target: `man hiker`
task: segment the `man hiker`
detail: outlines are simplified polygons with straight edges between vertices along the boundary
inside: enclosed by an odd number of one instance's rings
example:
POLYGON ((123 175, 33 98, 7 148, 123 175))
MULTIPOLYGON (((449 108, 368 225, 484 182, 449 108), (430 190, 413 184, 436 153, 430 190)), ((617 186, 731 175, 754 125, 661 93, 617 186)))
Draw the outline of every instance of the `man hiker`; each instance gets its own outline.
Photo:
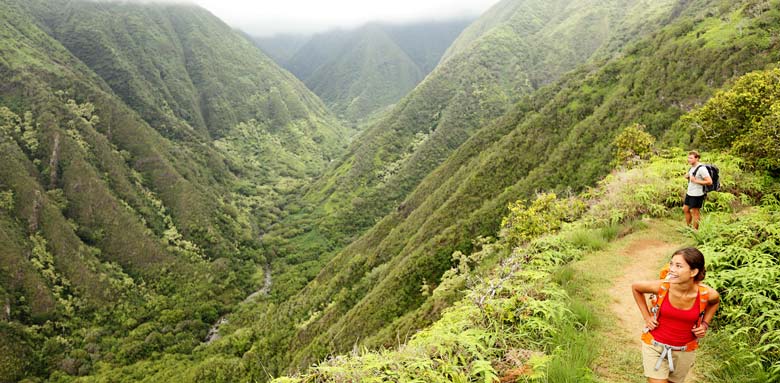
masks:
POLYGON ((712 185, 712 179, 707 168, 700 163, 700 154, 695 151, 690 151, 687 157, 687 161, 691 167, 684 177, 688 180, 688 187, 684 202, 683 211, 685 215, 686 223, 689 227, 692 225, 695 230, 698 230, 700 215, 700 210, 706 196, 705 189, 705 185, 712 185))

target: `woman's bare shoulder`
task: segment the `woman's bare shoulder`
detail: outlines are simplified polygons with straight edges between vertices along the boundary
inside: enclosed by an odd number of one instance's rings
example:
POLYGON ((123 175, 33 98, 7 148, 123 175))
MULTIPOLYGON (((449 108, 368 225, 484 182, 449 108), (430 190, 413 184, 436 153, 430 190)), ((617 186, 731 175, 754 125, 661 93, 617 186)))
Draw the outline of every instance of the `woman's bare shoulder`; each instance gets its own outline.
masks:
POLYGON ((703 283, 700 283, 700 286, 707 288, 707 293, 709 297, 709 300, 712 301, 716 299, 719 299, 719 295, 718 291, 711 287, 703 283))

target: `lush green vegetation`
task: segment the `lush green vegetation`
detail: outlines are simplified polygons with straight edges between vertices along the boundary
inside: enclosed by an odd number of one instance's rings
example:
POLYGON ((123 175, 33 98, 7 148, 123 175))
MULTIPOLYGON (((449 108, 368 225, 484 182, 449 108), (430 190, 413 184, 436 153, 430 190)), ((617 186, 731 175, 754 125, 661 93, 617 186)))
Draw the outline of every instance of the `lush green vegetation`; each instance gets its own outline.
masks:
POLYGON ((280 57, 279 63, 298 77, 340 117, 353 123, 364 120, 399 100, 415 87, 436 65, 444 52, 461 31, 467 26, 470 20, 413 23, 396 25, 373 23, 348 31, 337 30, 314 35, 304 42, 295 44, 300 40, 290 36, 254 39, 259 47, 280 57), (295 52, 290 52, 291 46, 295 46, 295 52))
POLYGON ((716 93, 706 105, 688 117, 684 122, 700 132, 699 143, 714 148, 733 148, 735 152, 745 158, 751 166, 780 172, 780 89, 780 69, 776 68, 773 70, 751 73, 742 77, 729 89, 716 93))
MULTIPOLYGON (((595 344, 593 326, 599 326, 597 313, 569 294, 600 294, 603 300, 603 292, 587 292, 580 286, 568 285, 575 271, 566 265, 589 251, 599 250, 616 237, 642 228, 633 222, 654 218, 677 216, 681 205, 679 164, 685 156, 685 150, 672 150, 629 169, 614 173, 580 195, 558 200, 553 194, 540 194, 528 207, 522 200, 511 205, 498 240, 481 241, 481 248, 467 256, 459 252, 453 254, 453 268, 446 272, 435 290, 428 283, 421 286, 422 294, 450 294, 447 290, 468 288, 463 298, 444 311, 440 319, 397 348, 380 351, 354 350, 352 354, 328 358, 307 372, 291 378, 278 378, 275 382, 375 381, 400 380, 483 382, 509 378, 513 381, 598 381, 595 371, 591 371, 595 344), (525 220, 520 217, 536 217, 540 207, 548 207, 548 220, 525 220), (562 211, 555 206, 588 206, 587 211, 562 211), (562 223, 571 213, 579 218, 571 223, 562 223), (487 272, 479 268, 487 264, 495 265, 487 272)), ((712 163, 717 163, 728 180, 721 192, 711 192, 705 207, 705 219, 700 232, 686 231, 708 258, 707 283, 722 292, 723 298, 713 329, 701 352, 709 363, 703 373, 712 382, 768 382, 780 379, 777 331, 775 326, 777 309, 776 282, 780 260, 780 233, 777 229, 780 183, 765 173, 741 170, 746 162, 739 158, 715 153, 705 153, 712 163)), ((638 364, 628 368, 640 373, 638 364)))
MULTIPOLYGON (((664 28, 630 42, 620 55, 586 64, 515 104, 501 119, 476 124, 483 127, 462 143, 457 142, 464 132, 441 122, 427 138, 424 131, 403 143, 403 120, 393 117, 407 106, 421 113, 397 115, 424 124, 420 117, 433 114, 418 108, 431 103, 433 96, 412 104, 418 96, 434 90, 438 78, 459 62, 451 57, 384 119, 356 140, 361 144, 310 189, 302 204, 312 206, 290 216, 263 239, 266 244, 283 257, 274 262, 287 289, 274 291, 275 303, 264 307, 262 318, 277 318, 278 312, 308 326, 301 327, 274 319, 262 319, 273 328, 258 330, 264 349, 288 349, 294 355, 257 357, 269 365, 303 368, 337 350, 345 353, 357 343, 368 347, 393 345, 398 338, 438 318, 442 309, 458 298, 456 293, 439 300, 419 293, 418 285, 437 282, 450 265, 453 251, 470 252, 475 248, 471 239, 496 233, 508 205, 518 198, 528 199, 541 189, 565 196, 569 189, 579 190, 609 173, 615 152, 611 144, 624 128, 639 123, 662 144, 691 145, 695 137, 680 117, 705 101, 736 74, 766 68, 778 60, 777 42, 769 28, 780 16, 769 3, 729 3, 701 1, 669 8, 664 28), (743 31, 722 43, 708 45, 705 31, 731 22, 735 18, 742 20, 743 31), (389 177, 384 174, 387 158, 401 161, 389 177), (451 154, 433 171, 436 157, 455 147, 451 154), (398 147, 402 155, 391 152, 398 147)), ((445 98, 448 109, 458 102, 445 98)), ((475 52, 491 43, 475 44, 475 52)), ((466 121, 461 107, 458 124, 466 121)))
POLYGON ((272 221, 278 220, 291 194, 341 152, 347 132, 304 85, 274 64, 247 41, 204 10, 194 7, 85 2, 7 1, 0 4, 0 72, 4 81, 0 88, 0 256, 0 381, 47 378, 56 381, 166 355, 187 355, 197 348, 220 315, 264 284, 258 272, 266 263, 259 237, 272 221))
MULTIPOLYGON (((453 255, 454 267, 443 275, 441 282, 431 293, 427 284, 421 287, 424 293, 445 294, 446 290, 470 287, 463 298, 445 311, 436 323, 415 335, 400 348, 377 352, 356 350, 350 355, 329 358, 306 373, 294 378, 279 378, 276 382, 369 381, 491 381, 509 376, 514 381, 597 381, 590 365, 595 357, 586 350, 597 342, 591 333, 598 314, 569 296, 566 288, 582 293, 582 289, 567 285, 574 271, 565 265, 588 251, 599 250, 619 233, 633 230, 633 220, 666 217, 680 207, 678 166, 686 152, 676 150, 633 169, 617 172, 580 196, 560 200, 549 194, 542 194, 526 209, 514 203, 500 237, 468 256, 458 252, 453 255), (533 212, 536 206, 570 206, 574 201, 590 207, 576 222, 553 228, 544 220, 530 222, 512 218, 533 212), (511 245, 518 233, 528 240, 518 248, 511 245), (475 265, 497 264, 484 275, 475 265)), ((708 338, 703 351, 706 359, 722 352, 724 358, 705 374, 714 382, 734 381, 734 377, 744 377, 739 381, 762 382, 780 378, 775 322, 776 287, 780 234, 776 229, 778 209, 778 182, 761 173, 746 172, 739 169, 742 159, 709 153, 708 157, 722 167, 731 180, 722 192, 710 195, 701 232, 689 232, 708 258, 708 283, 723 293, 722 307, 713 326, 715 343, 708 338)))
POLYGON ((7 80, 0 85, 0 368, 0 381, 265 381, 292 371, 303 381, 394 379, 424 375, 426 380, 492 381, 496 377, 531 381, 592 379, 594 313, 573 297, 571 261, 606 245, 641 217, 664 217, 680 205, 684 151, 664 148, 691 145, 731 152, 706 151, 704 159, 721 167, 723 190, 709 196, 702 231, 692 235, 713 258, 712 284, 724 292, 724 309, 714 326, 718 340, 703 355, 726 355, 730 363, 707 370, 714 382, 742 373, 763 381, 778 380, 776 309, 778 191, 776 154, 777 69, 780 47, 774 26, 780 22, 778 0, 663 2, 505 0, 467 32, 428 78, 339 155, 345 132, 312 93, 221 22, 196 7, 72 1, 58 8, 37 0, 0 3, 0 71, 7 80), (268 264, 275 278, 270 294, 238 302, 263 285, 268 264), (219 340, 203 342, 210 325, 229 312, 219 340), (328 173, 309 184, 327 165, 328 173))

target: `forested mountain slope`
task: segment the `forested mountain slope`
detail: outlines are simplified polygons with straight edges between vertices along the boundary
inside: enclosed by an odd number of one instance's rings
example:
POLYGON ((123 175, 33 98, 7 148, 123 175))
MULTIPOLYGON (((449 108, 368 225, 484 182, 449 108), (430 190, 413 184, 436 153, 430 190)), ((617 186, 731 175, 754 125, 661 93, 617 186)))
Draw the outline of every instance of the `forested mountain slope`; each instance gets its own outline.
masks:
MULTIPOLYGON (((153 127, 169 138, 188 141, 217 140, 216 146, 225 148, 233 154, 228 160, 212 160, 217 167, 221 161, 235 167, 252 168, 252 181, 257 184, 281 184, 274 187, 277 191, 297 186, 294 181, 315 174, 342 150, 344 131, 317 98, 289 73, 281 69, 227 26, 204 10, 193 6, 136 5, 124 3, 71 2, 54 10, 47 2, 33 1, 25 5, 47 31, 99 75, 118 95, 153 127), (247 161, 247 154, 252 154, 253 161, 247 161)), ((282 199, 273 190, 260 192, 269 201, 268 209, 282 204, 282 199)), ((201 151, 200 144, 190 150, 201 151)))
POLYGON ((258 240, 265 226, 277 217, 290 195, 342 151, 346 132, 305 86, 216 18, 198 7, 79 1, 5 1, 0 4, 0 129, 0 192, 4 198, 0 212, 0 294, 0 339, 16 348, 0 357, 0 381, 17 380, 6 372, 21 366, 28 376, 46 376, 53 371, 85 375, 102 359, 122 364, 147 358, 153 353, 188 353, 202 341, 212 321, 262 283, 261 267, 266 263, 258 240))
POLYGON ((254 39, 257 45, 269 52, 280 52, 278 56, 291 56, 278 62, 298 77, 341 117, 350 121, 364 120, 372 114, 398 101, 417 85, 436 65, 444 52, 458 35, 468 24, 470 20, 393 24, 371 23, 353 30, 337 30, 316 34, 290 54, 287 46, 284 51, 279 48, 280 41, 293 45, 298 41, 287 36, 254 39))
POLYGON ((370 25, 348 36, 346 41, 342 42, 342 49, 326 52, 330 57, 316 67, 314 71, 308 75, 295 71, 295 64, 302 62, 317 62, 308 56, 308 46, 318 41, 316 37, 300 50, 298 54, 291 60, 290 68, 313 92, 317 94, 341 117, 348 120, 366 119, 371 113, 395 102, 409 92, 424 77, 424 73, 410 57, 378 26, 370 25))
MULTIPOLYGON (((335 257, 296 299, 297 307, 316 298, 329 303, 316 322, 297 332, 296 341, 306 345, 302 356, 324 348, 345 347, 355 342, 366 344, 391 344, 396 334, 404 334, 434 316, 446 303, 447 296, 434 300, 421 293, 420 286, 436 284, 441 274, 450 267, 451 255, 454 251, 470 252, 476 247, 475 238, 492 235, 499 227, 498 219, 510 201, 533 195, 534 191, 578 189, 590 184, 609 170, 609 144, 620 129, 635 122, 644 124, 653 135, 662 136, 683 113, 706 100, 717 87, 737 75, 776 64, 780 58, 777 40, 770 28, 778 22, 777 2, 732 4, 722 8, 722 3, 692 2, 681 6, 672 22, 649 38, 631 44, 622 57, 585 65, 516 105, 510 113, 479 131, 421 183, 399 207, 335 257), (344 284, 352 284, 352 289, 344 289, 344 284)), ((690 144, 690 136, 674 134, 667 141, 690 144)))
MULTIPOLYGON (((480 197, 464 189, 471 181, 466 169, 475 169, 479 155, 524 155, 538 160, 546 157, 538 148, 509 153, 488 147, 515 127, 509 122, 529 106, 519 107, 496 123, 490 123, 534 87, 529 79, 546 76, 522 71, 527 63, 564 57, 587 58, 587 54, 629 40, 638 29, 634 24, 659 25, 672 21, 675 10, 671 3, 609 2, 567 4, 551 2, 520 2, 525 7, 511 8, 517 14, 512 23, 502 23, 473 43, 471 49, 445 61, 385 118, 360 136, 350 148, 350 153, 310 189, 300 204, 302 208, 264 237, 264 243, 278 256, 275 265, 282 286, 271 293, 281 303, 308 278, 318 277, 283 306, 306 327, 260 329, 262 334, 290 334, 296 352, 292 366, 302 366, 329 352, 350 347, 357 339, 372 345, 394 338, 397 327, 401 334, 436 315, 410 316, 386 328, 391 322, 425 300, 418 293, 423 281, 435 281, 448 266, 453 249, 469 250, 475 229, 468 224, 454 224, 453 215, 466 219, 476 212, 460 206, 480 206, 480 197), (576 38, 584 31, 598 44, 580 44, 576 38), (444 169, 432 171, 452 153, 457 153, 444 169), (321 272, 320 264, 333 254, 337 255, 321 272), (599 34, 593 34, 594 19, 600 21, 599 34), (553 42, 571 42, 553 48, 553 42), (347 323, 358 324, 345 331, 347 323), (407 193, 417 190, 409 199, 407 193), (364 236, 359 235, 373 225, 364 236), (376 333, 382 327, 386 332, 376 333)), ((473 188, 489 192, 513 178, 498 179, 494 186, 483 176, 473 188)), ((528 171, 531 165, 513 164, 507 159, 502 171, 528 171)), ((287 349, 286 339, 262 348, 287 349)), ((527 137, 544 145, 545 135, 527 137)), ((543 93, 536 102, 550 99, 550 93, 543 93)), ((503 206, 490 212, 496 217, 503 206)), ((277 327, 280 321, 265 320, 277 327)), ((568 108, 577 108, 577 101, 568 108)), ((561 104, 573 101, 558 100, 561 104)))

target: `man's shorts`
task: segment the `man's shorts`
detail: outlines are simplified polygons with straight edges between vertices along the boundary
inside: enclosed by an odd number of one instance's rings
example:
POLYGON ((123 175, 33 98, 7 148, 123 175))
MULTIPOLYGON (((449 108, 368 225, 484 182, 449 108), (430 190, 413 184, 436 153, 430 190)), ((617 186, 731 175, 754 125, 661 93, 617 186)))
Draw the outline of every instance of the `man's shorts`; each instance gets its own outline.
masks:
POLYGON ((655 370, 655 366, 663 349, 661 346, 653 346, 642 342, 642 355, 643 359, 644 375, 649 378, 662 380, 667 378, 669 382, 679 383, 683 383, 695 360, 695 351, 672 351, 672 355, 675 371, 670 373, 669 368, 668 359, 665 357, 657 371, 655 370))
POLYGON ((694 208, 698 209, 702 208, 706 195, 700 196, 691 196, 686 194, 684 202, 684 206, 685 205, 689 206, 689 208, 694 208))

